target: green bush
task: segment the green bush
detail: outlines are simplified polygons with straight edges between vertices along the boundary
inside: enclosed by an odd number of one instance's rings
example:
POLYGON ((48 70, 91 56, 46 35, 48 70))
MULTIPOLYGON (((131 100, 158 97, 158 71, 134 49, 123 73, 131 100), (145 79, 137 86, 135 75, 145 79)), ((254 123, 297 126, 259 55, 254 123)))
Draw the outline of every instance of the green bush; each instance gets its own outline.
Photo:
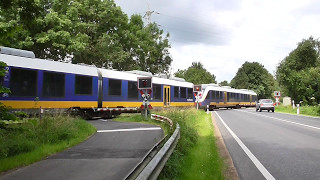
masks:
POLYGON ((83 120, 73 118, 64 116, 49 116, 43 118, 41 122, 37 119, 29 119, 28 123, 10 124, 5 126, 5 128, 0 129, 0 159, 17 155, 22 153, 31 152, 39 146, 46 144, 53 144, 71 140, 71 139, 76 138, 80 131, 89 131, 89 125, 83 120))

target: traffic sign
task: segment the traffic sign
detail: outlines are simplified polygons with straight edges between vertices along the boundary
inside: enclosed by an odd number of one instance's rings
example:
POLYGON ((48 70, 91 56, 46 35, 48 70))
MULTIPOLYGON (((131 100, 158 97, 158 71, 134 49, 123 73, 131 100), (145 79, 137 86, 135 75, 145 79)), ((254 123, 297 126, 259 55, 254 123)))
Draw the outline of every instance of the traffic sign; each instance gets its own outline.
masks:
POLYGON ((152 77, 139 77, 137 78, 138 82, 138 89, 152 89, 152 77))
POLYGON ((274 96, 276 97, 280 97, 281 95, 280 91, 274 91, 274 96))
POLYGON ((201 90, 201 85, 194 85, 193 90, 193 92, 200 92, 201 90))

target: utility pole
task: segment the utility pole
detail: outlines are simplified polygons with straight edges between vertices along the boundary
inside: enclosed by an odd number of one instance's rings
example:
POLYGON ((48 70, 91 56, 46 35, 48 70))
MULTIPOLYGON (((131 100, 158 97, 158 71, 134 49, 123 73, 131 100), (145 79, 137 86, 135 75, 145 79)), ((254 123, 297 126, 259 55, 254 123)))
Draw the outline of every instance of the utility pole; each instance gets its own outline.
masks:
POLYGON ((159 12, 151 11, 150 8, 149 3, 147 3, 147 10, 144 16, 142 17, 145 18, 146 21, 149 25, 151 22, 151 17, 153 13, 160 14, 159 12))

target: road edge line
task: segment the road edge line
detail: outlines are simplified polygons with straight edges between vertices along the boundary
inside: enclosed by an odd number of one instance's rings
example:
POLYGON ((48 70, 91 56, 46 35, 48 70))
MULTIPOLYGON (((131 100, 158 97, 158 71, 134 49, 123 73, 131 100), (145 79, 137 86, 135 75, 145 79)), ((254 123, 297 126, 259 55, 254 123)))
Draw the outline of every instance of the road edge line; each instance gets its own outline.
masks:
POLYGON ((242 149, 247 155, 257 168, 267 180, 275 180, 275 179, 271 174, 261 163, 254 155, 246 146, 240 139, 228 126, 223 120, 217 112, 215 110, 215 113, 218 117, 225 127, 236 141, 240 146, 242 149))
POLYGON ((214 135, 217 141, 216 142, 217 145, 219 150, 219 153, 223 160, 226 166, 224 170, 224 174, 226 175, 226 179, 240 180, 237 170, 234 165, 232 158, 224 142, 223 138, 219 129, 216 123, 216 119, 214 117, 213 113, 211 113, 211 117, 214 130, 214 135))

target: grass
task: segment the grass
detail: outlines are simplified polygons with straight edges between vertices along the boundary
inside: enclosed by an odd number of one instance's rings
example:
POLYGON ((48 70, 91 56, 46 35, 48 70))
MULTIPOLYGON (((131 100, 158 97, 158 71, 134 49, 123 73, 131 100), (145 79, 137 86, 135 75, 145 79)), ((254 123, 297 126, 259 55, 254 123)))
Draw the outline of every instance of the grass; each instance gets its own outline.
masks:
MULTIPOLYGON (((318 106, 301 106, 300 109, 300 114, 303 115, 314 116, 318 116, 319 118, 320 114, 320 107, 318 106)), ((275 109, 276 112, 281 112, 293 114, 297 114, 297 108, 296 106, 294 110, 292 107, 293 106, 283 106, 279 105, 281 106, 276 106, 275 109)))
MULTIPOLYGON (((177 109, 165 111, 153 112, 154 113, 166 116, 173 120, 174 124, 179 123, 180 127, 180 139, 173 153, 167 162, 158 179, 224 179, 223 170, 224 166, 223 161, 220 157, 218 151, 215 141, 211 116, 200 110, 198 111, 193 108, 189 108, 187 109, 177 109)), ((159 122, 149 119, 145 119, 139 115, 128 115, 119 117, 118 121, 135 122, 139 122, 153 124, 159 124, 159 122)), ((170 129, 165 125, 165 131, 169 133, 169 137, 175 128, 170 129)))
POLYGON ((223 160, 220 158, 214 135, 212 122, 210 115, 201 110, 197 111, 194 107, 182 110, 171 110, 160 113, 172 119, 175 123, 178 122, 180 126, 181 137, 177 146, 174 152, 170 158, 161 174, 159 179, 221 179, 225 179, 223 173, 224 167, 223 160))
POLYGON ((28 122, 19 124, 9 124, 1 128, 0 129, 0 172, 3 172, 15 168, 31 164, 57 152, 61 151, 67 148, 78 144, 86 139, 96 131, 95 127, 88 123, 84 120, 67 116, 48 117, 43 117, 43 121, 40 123, 38 119, 28 119, 28 122))

